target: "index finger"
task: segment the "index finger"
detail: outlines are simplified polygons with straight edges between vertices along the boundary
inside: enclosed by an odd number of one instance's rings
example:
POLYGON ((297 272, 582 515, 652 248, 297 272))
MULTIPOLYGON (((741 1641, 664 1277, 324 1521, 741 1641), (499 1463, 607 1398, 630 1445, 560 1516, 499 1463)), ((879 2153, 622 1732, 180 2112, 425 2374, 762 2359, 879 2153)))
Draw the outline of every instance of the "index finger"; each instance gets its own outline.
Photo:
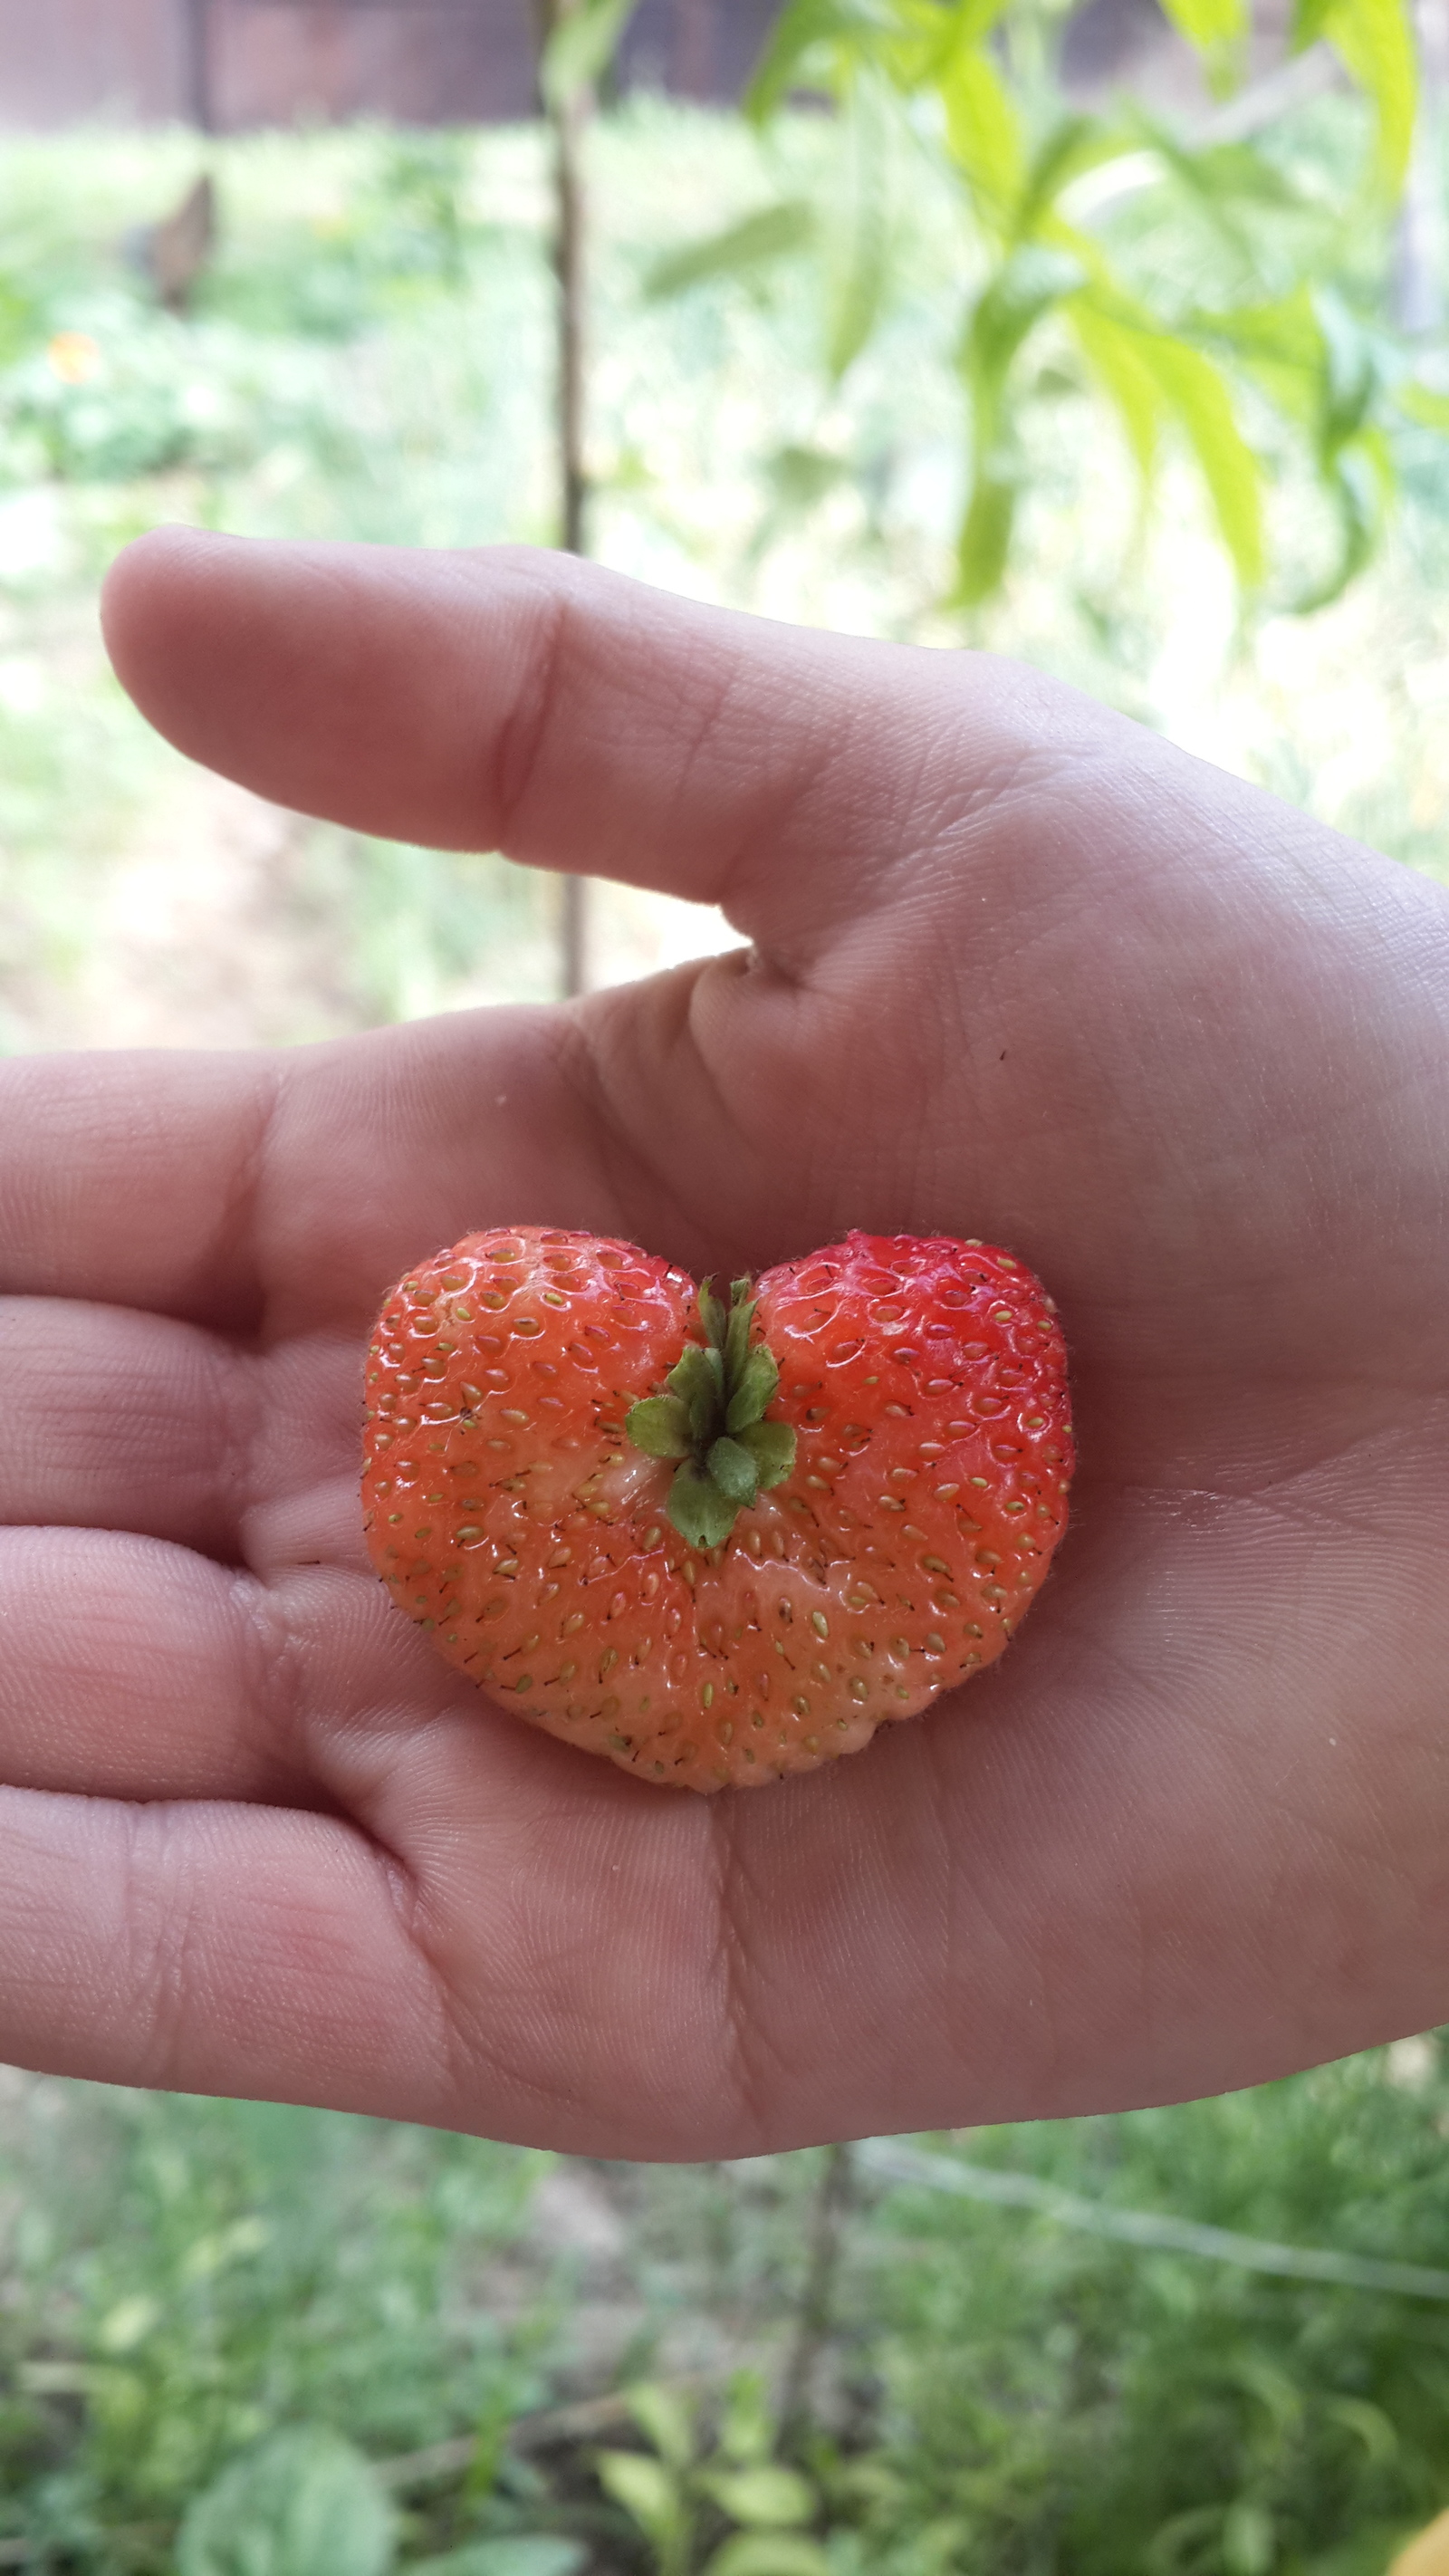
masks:
POLYGON ((169 529, 136 541, 113 567, 106 594, 106 637, 119 675, 148 718, 186 753, 280 803, 377 833, 443 847, 499 848, 541 867, 580 869, 714 904, 763 945, 785 944, 860 910, 878 877, 1033 767, 1051 766, 1112 719, 1015 665, 821 634, 682 600, 566 557, 512 547, 443 554, 357 545, 280 545, 169 529))

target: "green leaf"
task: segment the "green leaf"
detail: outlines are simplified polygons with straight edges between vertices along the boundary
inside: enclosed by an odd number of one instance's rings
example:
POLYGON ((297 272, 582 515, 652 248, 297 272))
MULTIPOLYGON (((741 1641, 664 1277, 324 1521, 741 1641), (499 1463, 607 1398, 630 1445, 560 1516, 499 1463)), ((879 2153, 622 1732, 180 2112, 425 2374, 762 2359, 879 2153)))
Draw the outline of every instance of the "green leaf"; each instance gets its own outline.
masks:
POLYGON ((1026 175, 1025 156, 1017 113, 990 58, 976 47, 965 47, 955 56, 939 86, 945 113, 947 145, 954 163, 976 199, 979 209, 1003 228, 1022 191, 1026 175))
POLYGON ((725 2541, 707 2560, 703 2576, 832 2576, 832 2561, 820 2545, 800 2534, 775 2531, 740 2532, 725 2541))
POLYGON ((784 201, 753 213, 721 231, 657 259, 645 276, 645 295, 652 300, 665 300, 711 279, 744 277, 778 260, 796 254, 810 246, 817 236, 817 219, 813 209, 803 201, 784 201))
POLYGON ((780 1484, 793 1470, 796 1453, 796 1434, 792 1426, 776 1421, 762 1421, 743 1427, 737 1435, 741 1445, 748 1449, 755 1462, 760 1490, 766 1490, 780 1484))
POLYGON ((1264 564, 1261 506, 1261 469, 1237 428, 1227 387, 1209 358, 1166 333, 1143 333, 1140 351, 1194 450, 1211 499, 1221 534, 1244 588, 1255 588, 1262 580, 1264 564))
POLYGON ((283 2431, 228 2467, 186 2510, 176 2545, 177 2576, 382 2576, 393 2564, 396 2525, 392 2508, 366 2458, 343 2438, 321 2427, 303 2426, 283 2431))
POLYGON ((663 2459, 680 2472, 689 2466, 695 2453, 694 2409, 690 2399, 678 2390, 655 2381, 637 2383, 626 2392, 629 2409, 634 2419, 663 2459))
POLYGON ((952 596, 953 605, 974 606, 991 595, 1000 585, 1009 555, 1017 495, 1016 479, 977 472, 958 537, 956 555, 957 576, 952 596))
POLYGON ((718 1350, 690 1343, 666 1377, 666 1384, 685 1404, 688 1410, 692 1440, 700 1441, 709 1437, 722 1401, 724 1381, 722 1357, 718 1350))
POLYGON ((728 2384, 719 2432, 719 2448, 726 2458, 738 2468, 768 2460, 774 2446, 775 2434, 768 2407, 766 2384, 760 2372, 747 2369, 734 2372, 728 2384))
POLYGON ((723 1545, 732 1530, 739 1506, 727 1498, 708 1474, 691 1459, 682 1463, 672 1480, 667 1509, 673 1525, 691 1546, 703 1550, 723 1545))
POLYGON ((601 2485, 661 2550, 667 2549, 685 2525, 688 2510, 678 2477, 661 2459, 637 2452, 607 2451, 597 2456, 596 2467, 601 2485))
POLYGON ((522 2534, 466 2544, 445 2554, 407 2562, 407 2576, 576 2576, 590 2555, 586 2543, 554 2534, 522 2534))
POLYGON ((1157 382, 1135 345, 1136 336, 1084 295, 1072 298, 1065 309, 1089 368, 1116 409, 1144 485, 1151 480, 1156 461, 1164 404, 1157 382))
POLYGON ((1082 261, 1073 254, 1043 244, 1028 244, 1015 249, 987 284, 976 303, 963 346, 962 369, 975 399, 988 390, 995 395, 1015 354, 1028 333, 1048 310, 1088 283, 1082 261))
POLYGON ((775 2529, 811 2522, 817 2509, 817 2497, 807 2480, 791 2469, 769 2462, 713 2474, 703 2481, 712 2497, 734 2521, 749 2526, 775 2529))
POLYGON ((1317 438, 1329 357, 1315 300, 1305 280, 1286 297, 1258 305, 1237 307, 1221 312, 1195 312, 1189 319, 1195 337, 1208 339, 1227 349, 1246 367, 1281 411, 1317 438))
POLYGON ((748 1355, 750 1332, 757 1302, 748 1295, 752 1281, 746 1277, 733 1282, 730 1312, 724 1350, 727 1385, 737 1385, 748 1355))
POLYGON ((840 483, 849 470, 844 459, 823 449, 787 443, 765 459, 764 470, 779 514, 791 515, 809 510, 840 483))
POLYGON ((1220 56, 1241 42, 1248 32, 1248 13, 1244 0, 1162 0, 1165 13, 1181 34, 1204 56, 1220 56))
POLYGON ((676 1394, 640 1400, 632 1407, 625 1421, 626 1434, 634 1446, 649 1455, 661 1458, 681 1458, 688 1455, 692 1444, 688 1408, 676 1394))
POLYGON ((840 116, 840 194, 825 236, 830 256, 827 306, 826 365, 833 382, 841 380, 870 337, 885 300, 891 253, 890 190, 893 162, 892 106, 886 84, 875 76, 853 82, 840 116))
POLYGON ((1407 172, 1418 105, 1418 65, 1412 25, 1405 0, 1332 0, 1317 28, 1372 103, 1376 114, 1374 178, 1387 196, 1397 200, 1407 172))
POLYGON ((1134 136, 1129 142, 1088 117, 1072 115, 1058 121, 1035 152, 1022 183, 1014 217, 1014 231, 1024 243, 1051 212, 1063 191, 1088 170, 1099 168, 1140 148, 1134 136))
POLYGON ((767 1345, 759 1344, 750 1351, 726 1412, 724 1429, 731 1434, 737 1435, 750 1425, 758 1422, 777 1390, 779 1377, 778 1365, 767 1345))
POLYGON ((700 1316, 709 1346, 723 1355, 729 1318, 728 1311, 714 1290, 712 1279, 706 1278, 701 1285, 698 1298, 700 1316))
POLYGON ((1449 394, 1430 388, 1415 379, 1396 388, 1395 399, 1400 410, 1417 425, 1449 435, 1449 394))
POLYGON ((722 1437, 714 1442, 707 1455, 706 1464, 707 1473, 729 1501, 738 1506, 747 1506, 755 1502, 759 1481, 758 1465, 749 1448, 729 1437, 722 1437))
POLYGON ((544 52, 540 70, 540 86, 546 105, 555 110, 565 106, 580 90, 592 88, 609 67, 638 0, 577 0, 577 6, 558 20, 544 52))

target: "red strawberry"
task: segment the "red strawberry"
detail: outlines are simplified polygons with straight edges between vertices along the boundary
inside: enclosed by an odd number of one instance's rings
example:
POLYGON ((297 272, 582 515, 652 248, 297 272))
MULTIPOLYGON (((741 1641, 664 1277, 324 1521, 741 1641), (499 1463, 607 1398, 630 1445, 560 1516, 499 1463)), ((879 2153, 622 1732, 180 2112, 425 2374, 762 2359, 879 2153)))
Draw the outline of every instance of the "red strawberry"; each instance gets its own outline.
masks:
POLYGON ((411 1272, 388 1298, 370 1349, 364 1485, 369 1551, 400 1607, 433 1631, 443 1653, 516 1714, 651 1781, 703 1790, 760 1783, 861 1748, 884 1719, 909 1717, 998 1655, 1043 1579, 1063 1526, 1073 1461, 1062 1341, 1051 1302, 1021 1263, 978 1242, 859 1235, 736 1287, 730 1308, 665 1262, 624 1243, 520 1226, 472 1236, 411 1272))

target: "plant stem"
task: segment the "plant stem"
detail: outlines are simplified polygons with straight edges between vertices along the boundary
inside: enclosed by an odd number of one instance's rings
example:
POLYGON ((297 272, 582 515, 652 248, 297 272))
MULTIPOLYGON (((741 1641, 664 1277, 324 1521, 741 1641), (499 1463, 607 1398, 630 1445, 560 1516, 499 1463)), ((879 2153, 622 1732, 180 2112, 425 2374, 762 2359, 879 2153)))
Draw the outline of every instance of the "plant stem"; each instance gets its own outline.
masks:
POLYGON ((781 2406, 781 2442, 786 2450, 797 2450, 811 2419, 819 2362, 836 2324, 836 2293, 845 2226, 854 2197, 854 2165, 851 2144, 842 2142, 826 2149, 809 2210, 806 2269, 796 2313, 795 2334, 783 2386, 781 2406))
POLYGON ((214 131, 214 103, 212 95, 209 0, 183 0, 182 21, 184 67, 185 115, 205 135, 214 131))

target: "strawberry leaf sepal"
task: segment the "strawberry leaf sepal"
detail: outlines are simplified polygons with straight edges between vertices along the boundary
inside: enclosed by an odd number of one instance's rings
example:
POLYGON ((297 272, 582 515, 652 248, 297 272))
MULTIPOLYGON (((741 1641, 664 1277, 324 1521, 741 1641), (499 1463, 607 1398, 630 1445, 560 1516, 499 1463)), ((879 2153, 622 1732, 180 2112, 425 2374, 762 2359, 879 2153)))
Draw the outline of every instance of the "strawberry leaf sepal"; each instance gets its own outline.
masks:
POLYGON ((689 1408, 676 1394, 643 1399, 633 1406, 626 1419, 626 1430, 632 1444, 649 1455, 661 1458, 684 1458, 690 1454, 693 1446, 689 1408))
POLYGON ((730 1535, 740 1505, 725 1494, 708 1471, 688 1458, 679 1466, 672 1481, 667 1507, 672 1523, 689 1544, 704 1551, 723 1545, 730 1535))

